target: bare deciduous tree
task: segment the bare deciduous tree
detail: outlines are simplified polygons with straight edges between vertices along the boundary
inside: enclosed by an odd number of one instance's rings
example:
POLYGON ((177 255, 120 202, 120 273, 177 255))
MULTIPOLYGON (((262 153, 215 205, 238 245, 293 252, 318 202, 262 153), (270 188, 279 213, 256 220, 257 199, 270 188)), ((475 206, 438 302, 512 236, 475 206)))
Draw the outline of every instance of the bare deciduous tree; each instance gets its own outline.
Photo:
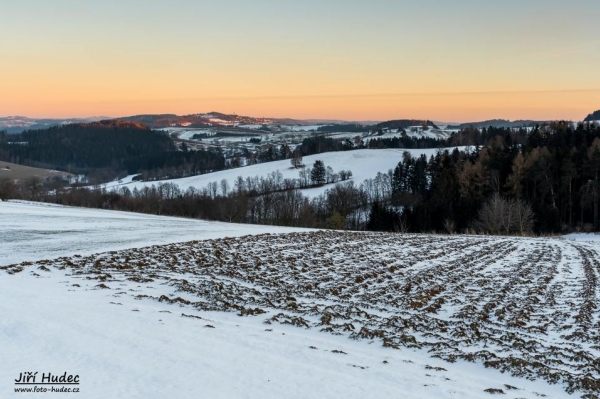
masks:
POLYGON ((16 198, 17 191, 17 187, 15 183, 12 179, 7 178, 3 178, 1 179, 0 180, 0 200, 7 200, 12 198, 16 198))
POLYGON ((342 170, 339 172, 339 176, 342 181, 348 180, 348 179, 352 177, 352 172, 349 170, 342 170))
POLYGON ((486 201, 478 213, 474 226, 479 231, 491 234, 518 234, 523 235, 531 232, 533 228, 533 224, 534 220, 531 206, 521 199, 505 199, 500 194, 496 193, 486 201))
POLYGON ((294 168, 301 168, 303 165, 303 158, 301 153, 299 150, 295 150, 292 154, 291 163, 294 168))
POLYGON ((516 232, 521 235, 529 234, 533 230, 534 218, 534 214, 531 206, 521 199, 514 200, 514 215, 513 213, 514 227, 516 232))
POLYGON ((448 233, 449 234, 454 234, 456 226, 455 227, 455 223, 451 218, 450 220, 449 218, 444 220, 444 227, 448 233))
POLYGON ((33 176, 26 179, 23 183, 26 191, 29 196, 29 199, 34 200, 34 201, 39 200, 42 193, 42 179, 36 176, 33 176))

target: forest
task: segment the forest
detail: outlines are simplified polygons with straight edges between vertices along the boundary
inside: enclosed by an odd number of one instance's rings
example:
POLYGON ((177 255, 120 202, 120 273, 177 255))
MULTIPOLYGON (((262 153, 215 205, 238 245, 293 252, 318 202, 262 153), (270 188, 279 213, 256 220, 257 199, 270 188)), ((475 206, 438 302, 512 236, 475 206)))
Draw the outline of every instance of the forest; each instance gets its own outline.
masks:
POLYGON ((0 133, 0 159, 16 163, 39 167, 51 167, 74 173, 84 173, 93 169, 110 168, 117 170, 138 171, 142 159, 162 153, 175 150, 172 141, 165 135, 159 132, 151 130, 144 125, 128 122, 106 121, 87 124, 71 124, 51 127, 44 130, 32 130, 13 135, 9 135, 0 133))

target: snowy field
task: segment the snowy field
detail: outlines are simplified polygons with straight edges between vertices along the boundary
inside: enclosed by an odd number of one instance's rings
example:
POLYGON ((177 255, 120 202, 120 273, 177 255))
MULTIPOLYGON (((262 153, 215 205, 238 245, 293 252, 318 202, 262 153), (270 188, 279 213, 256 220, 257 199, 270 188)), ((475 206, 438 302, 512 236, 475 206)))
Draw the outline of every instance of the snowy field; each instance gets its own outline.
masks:
MULTIPOLYGON (((329 125, 276 125, 293 132, 317 132, 319 128, 325 126, 329 125)), ((254 130, 262 129, 266 125, 248 124, 241 124, 236 126, 240 128, 244 128, 254 130)))
POLYGON ((232 224, 171 217, 161 217, 143 214, 71 207, 41 203, 23 202, 0 202, 0 265, 26 261, 33 261, 77 254, 84 255, 105 251, 194 240, 229 237, 270 232, 290 232, 301 230, 292 228, 232 224))
POLYGON ((501 237, 402 235, 378 233, 298 232, 263 235, 270 227, 228 225, 105 211, 47 206, 30 203, 0 203, 1 245, 14 234, 6 233, 5 224, 15 233, 11 263, 34 258, 38 261, 6 266, 6 257, 0 264, 0 345, 0 397, 23 397, 14 393, 13 380, 25 371, 79 374, 82 398, 238 397, 253 398, 388 398, 486 398, 496 393, 509 398, 575 398, 598 392, 600 385, 600 312, 597 305, 600 265, 597 245, 561 239, 528 239, 501 237), (115 251, 111 249, 152 244, 143 237, 174 243, 178 221, 187 232, 178 237, 195 241, 115 251), (99 240, 103 234, 113 236, 95 249, 104 253, 92 255, 93 245, 74 252, 69 242, 99 240), (56 240, 64 236, 62 249, 39 233, 47 229, 56 240), (132 240, 137 227, 138 240, 132 240))
MULTIPOLYGON (((336 174, 343 170, 350 170, 353 175, 352 180, 357 184, 361 184, 365 179, 374 179, 378 172, 385 173, 389 170, 393 170, 402 159, 403 152, 408 151, 414 157, 419 157, 422 153, 429 157, 436 154, 440 149, 389 149, 373 150, 366 149, 362 150, 323 153, 304 157, 303 162, 307 167, 311 167, 316 160, 322 160, 326 166, 331 166, 336 174)), ((292 167, 289 160, 284 160, 254 165, 185 178, 159 181, 161 182, 171 182, 176 184, 185 191, 188 187, 204 188, 213 182, 219 183, 222 179, 226 179, 232 188, 237 177, 242 176, 243 178, 259 176, 265 177, 275 171, 281 172, 284 179, 287 178, 298 179, 300 170, 292 167)), ((135 186, 139 189, 145 186, 155 185, 160 182, 134 182, 123 184, 116 182, 105 184, 106 189, 125 186, 132 190, 135 186)), ((326 185, 321 187, 302 190, 304 194, 310 197, 316 197, 334 185, 326 185)))
MULTIPOLYGON (((415 138, 447 139, 454 133, 459 131, 455 129, 442 129, 430 128, 427 130, 423 130, 421 126, 411 126, 404 130, 407 136, 415 138)), ((379 136, 379 135, 370 136, 364 139, 365 142, 375 139, 381 138, 382 139, 394 138, 398 138, 402 137, 402 129, 388 129, 390 130, 385 130, 383 135, 379 136)))
POLYGON ((210 129, 197 129, 175 128, 169 128, 167 129, 160 129, 171 133, 177 133, 179 138, 185 140, 192 140, 193 136, 197 134, 210 136, 214 136, 215 132, 210 129))
POLYGON ((200 141, 205 144, 222 145, 229 147, 248 146, 250 139, 259 138, 262 144, 268 143, 275 144, 286 144, 293 148, 305 138, 317 135, 339 140, 361 138, 365 144, 374 139, 386 139, 402 137, 404 131, 408 137, 418 138, 447 139, 454 133, 459 131, 455 129, 430 128, 424 131, 422 126, 411 126, 405 129, 384 129, 382 136, 375 131, 366 130, 362 132, 321 132, 317 129, 327 125, 291 126, 278 126, 282 130, 271 134, 261 130, 264 125, 238 125, 239 128, 244 128, 250 131, 257 131, 253 133, 240 131, 228 137, 216 136, 219 132, 223 133, 222 128, 195 128, 175 127, 160 129, 171 134, 175 134, 181 139, 195 141, 194 135, 199 134, 205 136, 200 141))
POLYGON ((564 236, 565 238, 573 241, 588 242, 600 242, 600 234, 594 233, 572 233, 564 236))

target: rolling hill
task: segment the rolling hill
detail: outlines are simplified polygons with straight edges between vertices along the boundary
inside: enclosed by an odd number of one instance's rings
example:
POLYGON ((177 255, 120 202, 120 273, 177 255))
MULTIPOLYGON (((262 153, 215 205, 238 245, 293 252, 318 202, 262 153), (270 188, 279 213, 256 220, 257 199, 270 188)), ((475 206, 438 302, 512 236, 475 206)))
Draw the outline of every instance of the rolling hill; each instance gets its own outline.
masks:
POLYGON ((598 110, 588 115, 584 120, 585 122, 600 121, 600 110, 598 110))
POLYGON ((48 169, 37 168, 0 161, 0 179, 7 178, 13 180, 21 180, 33 177, 44 179, 56 177, 61 177, 65 178, 74 177, 74 175, 70 173, 48 169))
MULTIPOLYGON (((439 149, 387 149, 377 150, 364 149, 360 150, 323 153, 304 157, 303 162, 306 167, 311 167, 316 160, 322 160, 326 167, 330 166, 336 174, 343 170, 350 170, 353 174, 351 179, 357 184, 362 183, 365 179, 374 179, 378 172, 385 173, 390 169, 394 169, 397 164, 402 160, 403 153, 407 151, 414 157, 419 157, 422 153, 428 158, 437 153, 439 149)), ((178 179, 142 182, 130 182, 124 183, 114 182, 104 185, 107 189, 127 187, 131 190, 167 182, 176 184, 183 190, 192 187, 203 189, 213 182, 219 183, 224 179, 228 181, 230 187, 233 187, 235 181, 239 175, 244 178, 263 177, 277 171, 281 172, 283 179, 297 179, 301 170, 292 167, 289 160, 283 160, 258 164, 254 165, 178 179)), ((325 185, 321 187, 304 189, 303 193, 311 198, 317 196, 334 185, 325 185)))
POLYGON ((87 398, 124 397, 163 398, 176 393, 179 398, 215 397, 278 398, 351 398, 380 397, 477 399, 494 395, 531 399, 550 398, 593 397, 599 386, 597 338, 600 316, 594 300, 598 285, 596 266, 600 258, 596 245, 562 239, 372 233, 284 231, 268 226, 243 226, 28 203, 0 203, 0 214, 11 228, 0 232, 0 254, 10 254, 0 261, 0 342, 2 350, 0 393, 26 388, 13 385, 21 372, 41 364, 44 372, 78 374, 80 391, 87 398), (34 252, 13 250, 30 248, 31 237, 43 235, 34 252), (104 233, 107 237, 96 248, 93 241, 104 233))

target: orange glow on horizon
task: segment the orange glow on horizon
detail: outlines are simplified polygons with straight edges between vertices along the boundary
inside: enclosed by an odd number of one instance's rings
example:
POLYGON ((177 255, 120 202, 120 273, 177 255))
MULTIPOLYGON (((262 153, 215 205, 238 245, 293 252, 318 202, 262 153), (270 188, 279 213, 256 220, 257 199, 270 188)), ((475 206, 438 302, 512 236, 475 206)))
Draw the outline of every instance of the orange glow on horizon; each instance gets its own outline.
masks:
POLYGON ((580 120, 600 106, 600 91, 591 91, 477 93, 389 94, 354 96, 288 96, 228 98, 145 100, 99 98, 94 101, 78 101, 74 99, 54 99, 48 104, 42 97, 29 101, 3 103, 0 99, 0 108, 8 115, 23 115, 31 117, 58 118, 99 116, 118 117, 145 114, 169 113, 183 115, 215 111, 246 116, 303 119, 330 119, 356 121, 402 119, 426 119, 449 122, 465 122, 491 119, 580 120))

